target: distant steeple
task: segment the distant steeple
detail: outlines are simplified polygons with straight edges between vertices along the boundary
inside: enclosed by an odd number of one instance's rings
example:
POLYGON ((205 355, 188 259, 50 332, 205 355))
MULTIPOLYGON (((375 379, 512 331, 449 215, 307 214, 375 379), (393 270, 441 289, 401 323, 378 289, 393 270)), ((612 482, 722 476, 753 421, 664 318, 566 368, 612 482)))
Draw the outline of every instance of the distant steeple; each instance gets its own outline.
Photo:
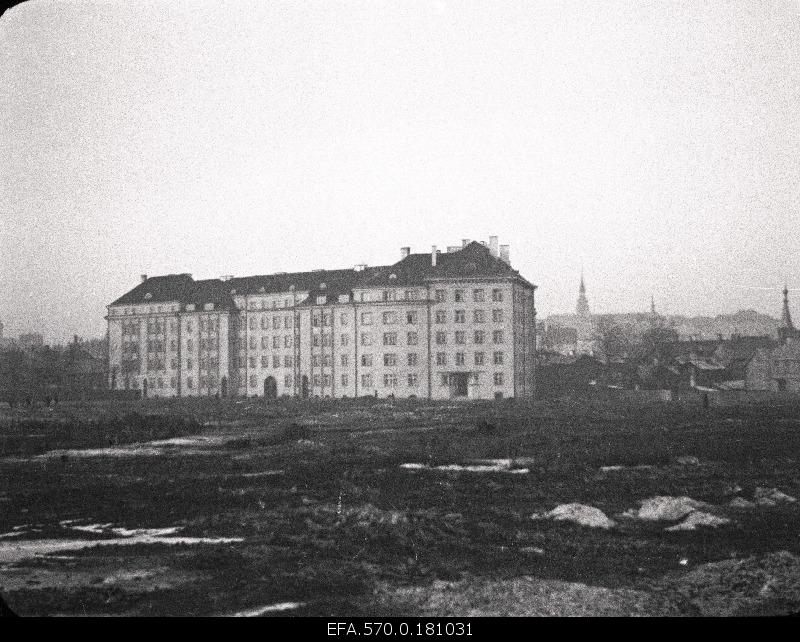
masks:
POLYGON ((586 295, 586 291, 584 279, 583 270, 581 270, 581 275, 579 289, 579 294, 576 307, 576 312, 578 316, 584 317, 588 317, 590 313, 588 301, 586 295))
POLYGON ((795 330, 793 325, 789 308, 788 295, 788 287, 785 285, 783 292, 783 306, 781 320, 781 327, 788 330, 795 330))

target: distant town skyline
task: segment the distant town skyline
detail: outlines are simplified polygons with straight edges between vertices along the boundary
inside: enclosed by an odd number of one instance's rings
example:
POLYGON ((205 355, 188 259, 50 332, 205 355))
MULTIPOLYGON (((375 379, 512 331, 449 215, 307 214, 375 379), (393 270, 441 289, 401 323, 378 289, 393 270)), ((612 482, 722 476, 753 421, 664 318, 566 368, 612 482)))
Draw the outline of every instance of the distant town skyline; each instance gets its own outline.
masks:
POLYGON ((403 245, 418 253, 496 234, 510 246, 511 265, 536 285, 539 317, 574 311, 582 267, 592 313, 649 311, 652 296, 660 313, 713 316, 750 309, 779 318, 783 286, 800 287, 800 242, 794 228, 800 206, 800 96, 795 74, 800 65, 800 5, 796 2, 642 2, 479 3, 448 0, 321 3, 214 2, 202 0, 41 2, 18 4, 0 18, 0 316, 7 336, 40 331, 48 343, 104 336, 106 305, 136 285, 140 276, 188 272, 198 278, 351 267, 350 261, 382 266, 399 260, 403 245))

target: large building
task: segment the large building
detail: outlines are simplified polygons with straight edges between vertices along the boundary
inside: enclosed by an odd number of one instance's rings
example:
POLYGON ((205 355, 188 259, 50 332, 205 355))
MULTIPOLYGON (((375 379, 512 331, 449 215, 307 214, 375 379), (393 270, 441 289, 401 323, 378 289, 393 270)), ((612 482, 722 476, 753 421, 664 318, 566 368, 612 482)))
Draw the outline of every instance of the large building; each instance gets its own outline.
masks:
POLYGON ((496 236, 487 243, 464 241, 459 246, 418 254, 402 247, 401 260, 392 265, 232 278, 194 280, 189 273, 142 278, 141 283, 108 306, 109 384, 112 389, 141 389, 146 396, 315 396, 328 397, 381 396, 483 399, 534 395, 535 387, 535 287, 510 266, 508 246, 498 246, 496 236))

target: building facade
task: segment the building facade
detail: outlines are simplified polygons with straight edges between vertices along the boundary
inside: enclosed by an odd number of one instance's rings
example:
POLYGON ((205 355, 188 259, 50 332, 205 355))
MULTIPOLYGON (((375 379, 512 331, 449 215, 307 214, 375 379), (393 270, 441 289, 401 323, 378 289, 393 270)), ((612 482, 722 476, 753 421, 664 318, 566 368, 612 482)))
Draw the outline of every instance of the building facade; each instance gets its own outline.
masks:
POLYGON ((331 397, 379 396, 484 399, 535 395, 536 312, 535 287, 510 266, 508 246, 498 247, 496 236, 487 243, 463 241, 460 246, 418 254, 402 247, 400 261, 391 265, 194 281, 189 273, 143 278, 140 284, 108 306, 109 386, 113 389, 141 389, 146 396, 308 396, 331 397))

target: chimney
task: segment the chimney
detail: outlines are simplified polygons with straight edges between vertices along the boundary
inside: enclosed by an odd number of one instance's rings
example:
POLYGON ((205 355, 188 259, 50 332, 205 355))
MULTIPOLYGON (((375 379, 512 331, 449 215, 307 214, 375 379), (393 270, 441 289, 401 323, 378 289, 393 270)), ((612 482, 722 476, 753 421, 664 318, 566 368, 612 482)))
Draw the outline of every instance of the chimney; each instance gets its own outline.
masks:
POLYGON ((147 274, 141 274, 140 276, 142 284, 143 283, 147 280, 148 277, 147 274))
POLYGON ((498 236, 489 236, 489 248, 492 256, 498 257, 498 236))
POLYGON ((408 257, 410 253, 410 247, 402 247, 401 250, 401 259, 404 259, 408 257))
POLYGON ((510 245, 500 245, 500 259, 510 266, 510 245))
POLYGON ((432 246, 431 257, 431 266, 434 267, 437 265, 437 249, 435 245, 432 246))
POLYGON ((467 246, 470 242, 470 239, 462 239, 462 248, 467 246))

